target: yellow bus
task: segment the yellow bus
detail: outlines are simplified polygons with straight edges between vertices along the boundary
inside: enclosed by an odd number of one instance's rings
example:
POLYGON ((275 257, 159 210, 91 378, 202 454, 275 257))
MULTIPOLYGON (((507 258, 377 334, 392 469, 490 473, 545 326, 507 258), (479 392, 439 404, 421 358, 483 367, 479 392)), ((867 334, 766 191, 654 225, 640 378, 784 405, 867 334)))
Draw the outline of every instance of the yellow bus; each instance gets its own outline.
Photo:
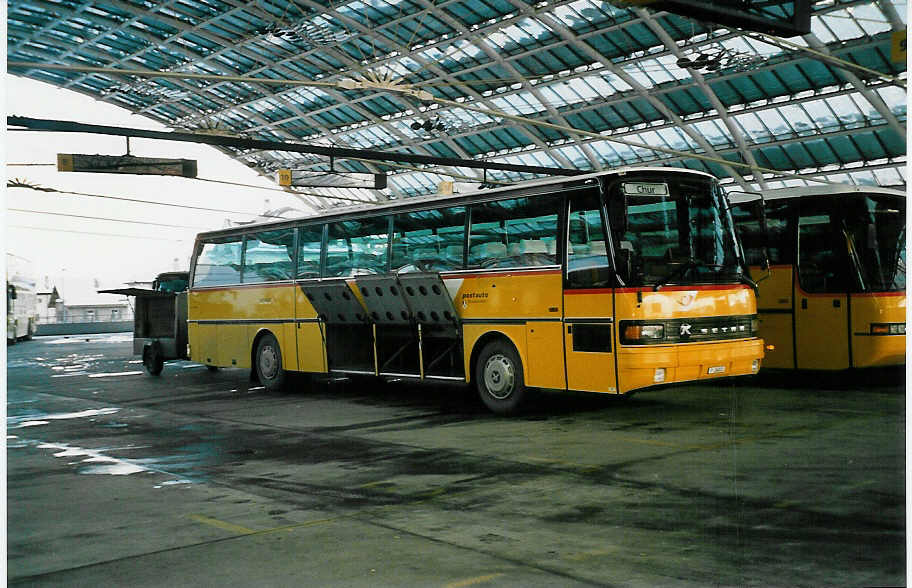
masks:
POLYGON ((766 368, 829 370, 904 365, 906 305, 905 286, 905 193, 885 188, 828 185, 765 191, 762 195, 766 221, 765 233, 758 215, 741 204, 757 201, 757 195, 731 194, 735 218, 752 274, 759 284, 760 333, 767 344, 766 368))
POLYGON ((213 367, 249 367, 267 390, 282 387, 287 371, 474 383, 486 405, 500 415, 517 411, 531 388, 626 394, 652 385, 752 374, 758 371, 763 352, 757 333, 755 286, 747 276, 728 203, 715 178, 705 173, 675 168, 633 168, 569 178, 550 179, 463 195, 428 197, 326 213, 312 217, 208 232, 198 235, 192 260, 188 310, 189 358, 213 367))

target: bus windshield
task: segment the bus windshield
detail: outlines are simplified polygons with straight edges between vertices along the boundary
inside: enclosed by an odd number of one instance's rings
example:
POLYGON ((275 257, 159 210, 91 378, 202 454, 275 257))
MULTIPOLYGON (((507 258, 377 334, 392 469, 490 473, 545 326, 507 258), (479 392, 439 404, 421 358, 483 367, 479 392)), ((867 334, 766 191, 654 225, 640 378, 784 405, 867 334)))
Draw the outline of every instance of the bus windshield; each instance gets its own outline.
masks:
POLYGON ((612 223, 612 228, 619 275, 626 286, 653 286, 657 289, 666 284, 685 284, 742 281, 743 266, 738 252, 731 214, 723 193, 715 182, 698 178, 674 179, 666 176, 659 182, 620 180, 608 187, 608 206, 615 208, 612 218, 622 219, 612 223), (618 203, 623 203, 623 210, 617 210, 618 203))
POLYGON ((849 242, 849 250, 857 266, 861 290, 871 292, 905 290, 905 230, 906 224, 904 200, 886 195, 870 194, 856 200, 851 205, 851 210, 845 216, 846 232, 849 242))

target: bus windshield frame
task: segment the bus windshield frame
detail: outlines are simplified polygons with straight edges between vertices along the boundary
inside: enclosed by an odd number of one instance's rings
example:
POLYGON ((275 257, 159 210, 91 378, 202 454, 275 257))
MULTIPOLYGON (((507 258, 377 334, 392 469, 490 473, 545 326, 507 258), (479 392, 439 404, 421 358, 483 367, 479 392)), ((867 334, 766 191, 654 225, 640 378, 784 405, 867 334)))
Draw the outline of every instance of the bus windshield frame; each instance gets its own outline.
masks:
POLYGON ((612 239, 617 257, 618 277, 625 286, 659 288, 667 284, 686 285, 744 282, 744 261, 728 202, 717 182, 709 178, 667 176, 653 179, 642 176, 617 178, 604 186, 605 199, 608 205, 612 239))
POLYGON ((884 292, 901 291, 905 289, 906 225, 905 201, 900 197, 884 194, 870 193, 858 195, 847 204, 842 222, 852 263, 856 266, 855 277, 855 287, 862 292, 884 292))

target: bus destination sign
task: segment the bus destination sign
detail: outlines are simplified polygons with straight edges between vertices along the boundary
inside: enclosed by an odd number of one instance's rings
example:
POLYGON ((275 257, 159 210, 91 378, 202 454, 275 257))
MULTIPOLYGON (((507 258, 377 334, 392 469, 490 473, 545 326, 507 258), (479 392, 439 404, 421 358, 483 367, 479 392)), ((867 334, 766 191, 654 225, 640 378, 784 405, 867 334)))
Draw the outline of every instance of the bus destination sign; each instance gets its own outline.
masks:
POLYGON ((624 195, 631 195, 667 196, 669 194, 668 189, 668 185, 665 183, 658 183, 628 182, 622 184, 624 195))

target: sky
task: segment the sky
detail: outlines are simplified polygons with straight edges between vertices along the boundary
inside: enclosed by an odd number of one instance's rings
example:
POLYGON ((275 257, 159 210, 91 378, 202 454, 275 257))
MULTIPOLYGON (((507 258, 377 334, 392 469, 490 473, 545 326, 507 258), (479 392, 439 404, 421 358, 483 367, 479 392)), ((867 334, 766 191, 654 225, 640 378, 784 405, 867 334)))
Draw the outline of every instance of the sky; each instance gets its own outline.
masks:
MULTIPOLYGON (((24 188, 6 188, 4 200, 4 236, 6 251, 31 261, 39 290, 56 286, 65 294, 67 279, 71 285, 97 282, 103 287, 115 287, 129 281, 150 281, 160 272, 188 268, 194 236, 201 231, 223 228, 232 222, 253 220, 264 211, 290 206, 306 214, 309 208, 293 196, 275 190, 275 184, 213 148, 189 143, 136 139, 130 140, 130 153, 139 156, 197 159, 199 178, 256 185, 272 190, 233 186, 190 179, 159 176, 64 172, 56 171, 57 153, 125 155, 126 138, 84 134, 6 130, 2 141, 7 181, 17 179, 32 185, 103 196, 217 209, 231 212, 209 212, 180 207, 122 201, 105 198, 41 192, 24 188), (15 164, 52 164, 37 166, 24 166, 15 164)), ((167 131, 172 129, 141 116, 73 91, 6 74, 4 86, 6 114, 167 131)))

